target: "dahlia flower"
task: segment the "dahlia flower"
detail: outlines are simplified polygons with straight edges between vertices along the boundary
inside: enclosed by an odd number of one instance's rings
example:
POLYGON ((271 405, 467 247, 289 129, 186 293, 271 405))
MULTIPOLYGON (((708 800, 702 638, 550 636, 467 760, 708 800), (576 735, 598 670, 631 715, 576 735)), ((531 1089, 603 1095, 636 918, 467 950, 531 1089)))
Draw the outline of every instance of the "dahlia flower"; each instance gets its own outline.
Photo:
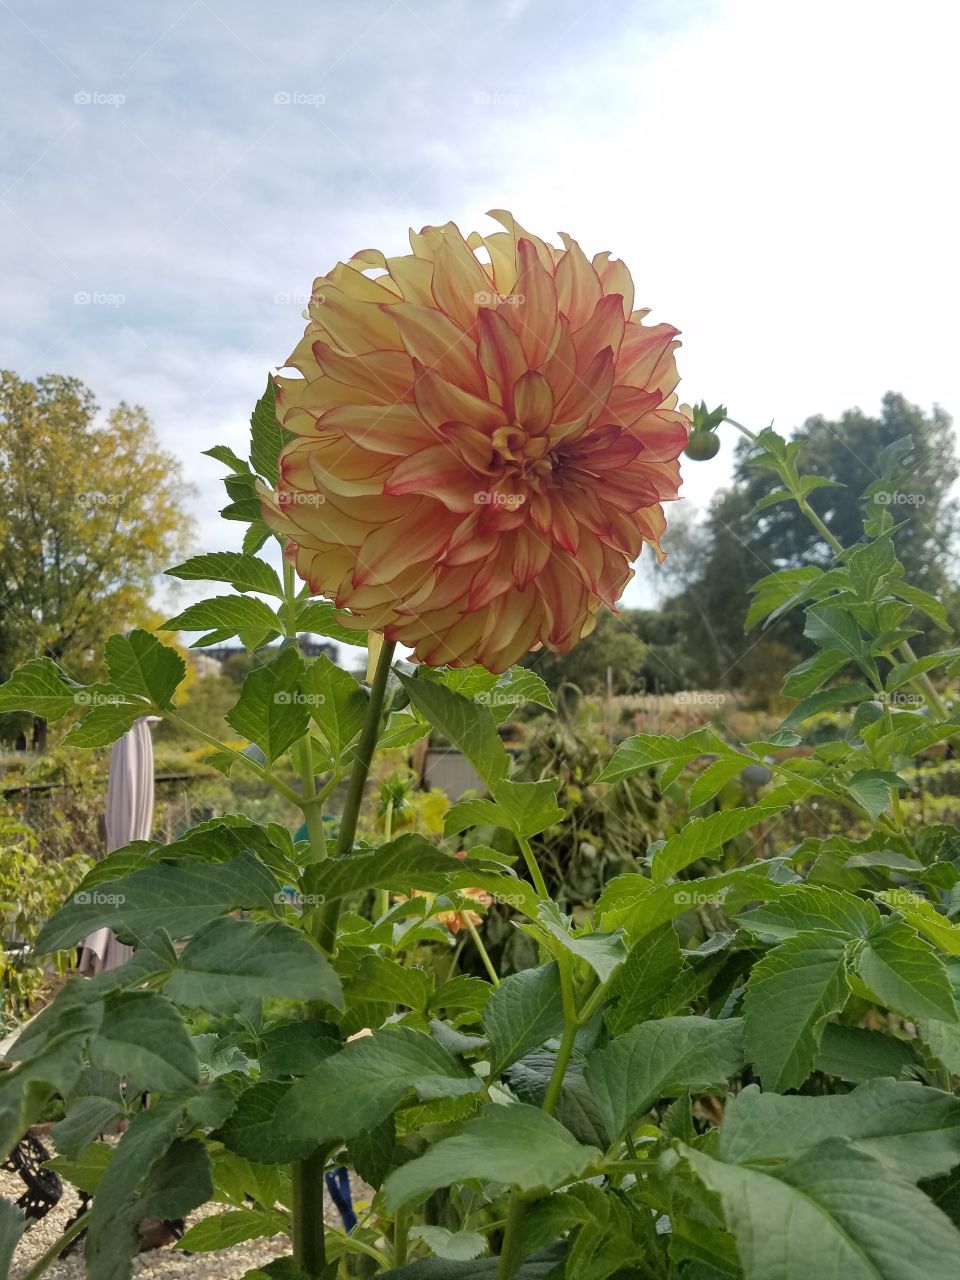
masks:
POLYGON ((504 670, 540 644, 562 654, 592 629, 601 607, 615 607, 644 543, 657 548, 665 525, 661 501, 676 498, 689 419, 677 406, 676 328, 643 323, 647 312, 633 309, 633 282, 625 265, 601 252, 590 261, 568 235, 559 249, 523 230, 508 213, 495 212, 504 231, 464 238, 453 223, 411 234, 412 254, 390 258, 367 249, 315 281, 305 334, 286 363, 300 375, 276 377, 277 420, 295 438, 281 451, 279 488, 262 496, 267 523, 287 539, 286 553, 312 593, 327 596, 352 613, 351 626, 376 630, 412 649, 419 662, 504 670))

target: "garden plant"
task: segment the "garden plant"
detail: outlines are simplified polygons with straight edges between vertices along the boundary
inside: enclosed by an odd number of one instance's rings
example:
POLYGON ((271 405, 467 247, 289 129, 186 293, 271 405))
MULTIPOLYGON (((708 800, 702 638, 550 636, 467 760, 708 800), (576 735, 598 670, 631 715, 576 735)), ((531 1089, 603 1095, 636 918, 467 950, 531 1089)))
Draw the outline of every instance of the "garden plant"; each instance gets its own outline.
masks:
MULTIPOLYGON (((914 653, 919 615, 947 627, 940 603, 905 580, 895 545, 910 491, 909 457, 898 447, 876 460, 859 542, 841 546, 808 500, 824 481, 798 472, 795 447, 769 428, 752 437, 753 461, 772 477, 767 505, 792 501, 815 523, 833 562, 771 574, 756 584, 747 626, 768 626, 798 608, 815 654, 790 672, 783 691, 797 703, 767 741, 732 742, 708 724, 684 736, 630 736, 602 769, 600 784, 685 785, 691 818, 667 839, 639 848, 575 924, 551 898, 533 848, 564 837, 557 779, 515 781, 497 724, 524 701, 552 707, 537 672, 515 665, 536 645, 566 651, 620 595, 643 543, 657 545, 693 417, 693 457, 711 458, 725 412, 677 408, 674 329, 645 323, 623 263, 545 244, 502 214, 503 232, 464 240, 452 225, 415 234, 407 258, 366 251, 316 281, 305 338, 254 409, 249 457, 211 449, 228 470, 226 519, 244 523, 243 550, 199 554, 169 572, 223 585, 166 626, 273 650, 249 675, 227 720, 246 748, 213 741, 215 765, 273 784, 303 815, 308 839, 236 814, 198 825, 168 844, 141 842, 105 856, 40 931, 37 953, 61 953, 103 925, 136 948, 124 968, 68 983, 21 1035, 0 1078, 0 1155, 59 1097, 66 1111, 53 1130, 57 1170, 94 1198, 76 1225, 91 1280, 128 1277, 144 1218, 178 1218, 213 1199, 222 1209, 189 1228, 181 1246, 197 1253, 265 1235, 293 1241, 250 1280, 388 1276, 403 1280, 810 1280, 948 1280, 960 1273, 960 1098, 960 829, 904 820, 901 773, 923 749, 960 738, 960 717, 937 690, 960 648, 914 653), (412 745, 435 728, 471 761, 487 792, 449 807, 442 840, 391 827, 389 804, 363 839, 357 829, 374 752, 412 745), (507 976, 443 976, 414 962, 422 943, 448 936, 441 915, 477 909, 481 890, 531 939, 536 964, 507 976), (849 811, 868 835, 853 840, 832 829, 755 857, 749 837, 819 797, 849 811), (374 1190, 351 1232, 324 1224, 324 1173, 345 1165, 374 1190), (368 683, 297 647, 305 631, 370 646, 368 683), (844 735, 797 756, 806 720, 826 708, 843 717, 844 735), (773 776, 746 804, 717 808, 725 783, 760 764, 773 776), (511 838, 462 852, 462 832, 492 825, 511 838), (325 803, 348 780, 335 842, 324 819, 325 803), (118 1143, 99 1136, 121 1114, 129 1121, 118 1143), (397 644, 414 652, 413 672, 397 664, 397 644), (261 552, 281 542, 282 574, 261 552)), ((107 680, 79 687, 48 657, 25 662, 0 689, 0 708, 72 723, 67 745, 106 747, 145 714, 188 728, 177 706, 184 660, 154 634, 135 630, 106 641, 107 680)), ((12 1204, 0 1203, 0 1266, 8 1261, 24 1224, 12 1204)))

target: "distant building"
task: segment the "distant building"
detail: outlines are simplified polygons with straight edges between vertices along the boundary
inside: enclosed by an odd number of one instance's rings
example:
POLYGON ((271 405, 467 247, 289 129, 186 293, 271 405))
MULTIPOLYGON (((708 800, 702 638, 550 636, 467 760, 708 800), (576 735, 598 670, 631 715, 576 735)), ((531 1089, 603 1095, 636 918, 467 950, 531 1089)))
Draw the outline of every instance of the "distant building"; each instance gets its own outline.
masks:
MULTIPOLYGON (((197 675, 201 677, 221 674, 225 662, 234 655, 245 653, 245 649, 241 646, 233 644, 221 644, 198 649, 189 649, 188 653, 197 675)), ((337 645, 330 640, 312 635, 300 635, 299 640, 303 655, 311 659, 324 655, 332 662, 337 663, 338 650, 337 645)), ((267 649, 275 647, 277 642, 273 642, 267 649)))

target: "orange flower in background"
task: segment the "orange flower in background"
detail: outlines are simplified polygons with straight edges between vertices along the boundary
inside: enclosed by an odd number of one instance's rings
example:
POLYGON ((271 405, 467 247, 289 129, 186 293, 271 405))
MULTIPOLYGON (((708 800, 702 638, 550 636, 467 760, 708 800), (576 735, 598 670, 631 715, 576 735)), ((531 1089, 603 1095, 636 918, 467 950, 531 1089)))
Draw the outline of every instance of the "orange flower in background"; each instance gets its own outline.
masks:
POLYGON ((288 540, 287 554, 311 590, 352 611, 357 629, 374 629, 411 648, 421 662, 504 670, 540 644, 564 653, 592 629, 601 606, 615 607, 645 541, 657 545, 666 524, 660 502, 677 497, 680 455, 688 436, 688 418, 676 407, 676 328, 642 323, 647 312, 633 309, 633 284, 627 268, 604 252, 589 260, 568 236, 559 249, 524 231, 508 213, 495 212, 505 231, 464 238, 453 223, 411 234, 412 255, 390 258, 369 249, 315 281, 306 333, 286 363, 301 375, 276 378, 278 421, 295 439, 282 450, 278 492, 263 494, 265 519, 288 540))

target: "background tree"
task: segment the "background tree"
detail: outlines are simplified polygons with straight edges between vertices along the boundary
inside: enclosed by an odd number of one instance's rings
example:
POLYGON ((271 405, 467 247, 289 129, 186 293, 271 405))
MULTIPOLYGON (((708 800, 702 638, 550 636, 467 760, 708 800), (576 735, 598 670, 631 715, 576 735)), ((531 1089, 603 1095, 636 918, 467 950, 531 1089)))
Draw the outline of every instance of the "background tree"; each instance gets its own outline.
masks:
MULTIPOLYGON (((49 374, 32 383, 6 371, 0 373, 0 585, 4 619, 0 632, 0 674, 26 658, 42 652, 74 674, 90 675, 91 657, 108 634, 157 620, 149 605, 154 578, 185 550, 192 526, 182 507, 189 492, 178 459, 161 448, 144 408, 123 403, 110 411, 102 427, 96 421, 98 410, 91 391, 77 378, 49 374)), ((43 725, 36 729, 42 746, 43 725)))
MULTIPOLYGON (((794 503, 782 503, 757 511, 755 503, 769 491, 769 476, 747 465, 749 448, 745 440, 738 445, 732 486, 716 496, 698 530, 674 521, 666 538, 665 584, 680 587, 663 606, 687 640, 690 656, 698 655, 702 686, 727 684, 774 689, 780 672, 808 650, 796 611, 767 632, 743 633, 750 585, 769 572, 805 564, 829 564, 833 554, 794 503)), ((862 538, 863 493, 878 477, 877 460, 882 450, 904 437, 912 439, 909 487, 890 497, 890 507, 900 527, 893 539, 909 580, 942 599, 956 600, 956 571, 960 517, 951 489, 959 476, 951 418, 937 407, 929 415, 897 393, 886 394, 877 418, 853 408, 833 422, 821 416, 810 418, 792 437, 801 444, 800 470, 822 475, 837 485, 812 491, 808 502, 844 545, 852 545, 862 538)))

